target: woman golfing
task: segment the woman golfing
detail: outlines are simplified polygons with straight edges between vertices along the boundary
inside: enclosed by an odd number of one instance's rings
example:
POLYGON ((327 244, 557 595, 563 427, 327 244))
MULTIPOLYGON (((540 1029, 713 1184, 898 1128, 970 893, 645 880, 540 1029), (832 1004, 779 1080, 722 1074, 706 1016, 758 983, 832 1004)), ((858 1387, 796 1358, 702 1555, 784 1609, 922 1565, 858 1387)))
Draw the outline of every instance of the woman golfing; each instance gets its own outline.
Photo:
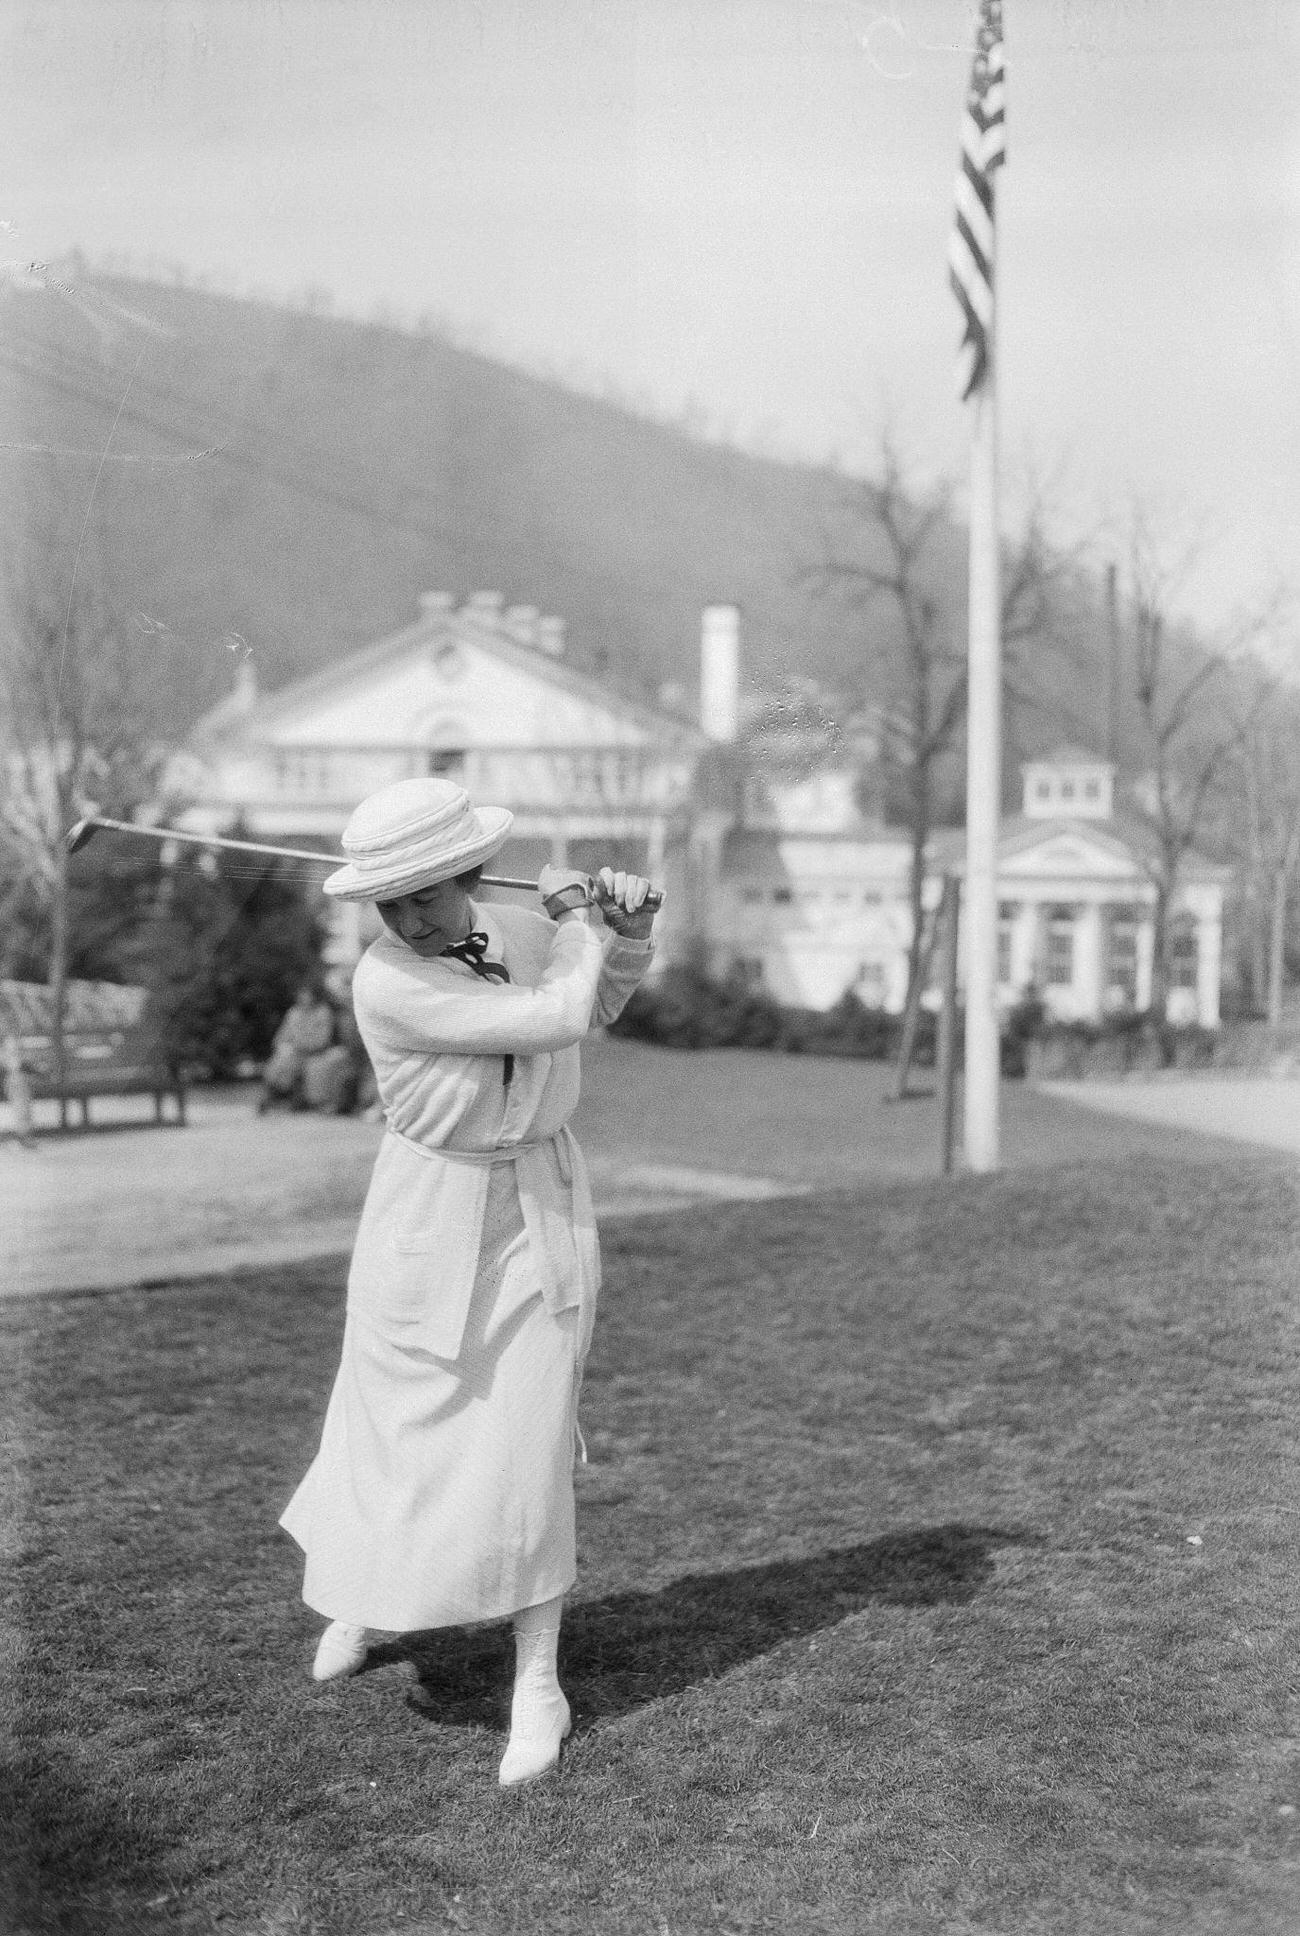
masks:
POLYGON ((376 901, 385 929, 360 961, 353 983, 356 1020, 375 1071, 386 1123, 351 1261, 341 1362, 328 1405, 319 1452, 280 1521, 306 1552, 303 1600, 329 1620, 312 1667, 318 1681, 359 1670, 370 1630, 401 1632, 512 1617, 517 1654, 510 1734, 498 1779, 508 1787, 554 1768, 571 1719, 556 1673, 562 1597, 577 1575, 572 1474, 579 1390, 599 1285, 598 1247, 586 1166, 567 1124, 578 1098, 581 1037, 617 1016, 650 962, 654 896, 646 879, 605 868, 594 887, 582 874, 546 868, 538 884, 546 914, 472 900, 484 862, 504 845, 513 818, 505 809, 475 808, 454 782, 432 779, 397 782, 361 802, 342 836, 348 863, 324 882, 332 896, 376 901))

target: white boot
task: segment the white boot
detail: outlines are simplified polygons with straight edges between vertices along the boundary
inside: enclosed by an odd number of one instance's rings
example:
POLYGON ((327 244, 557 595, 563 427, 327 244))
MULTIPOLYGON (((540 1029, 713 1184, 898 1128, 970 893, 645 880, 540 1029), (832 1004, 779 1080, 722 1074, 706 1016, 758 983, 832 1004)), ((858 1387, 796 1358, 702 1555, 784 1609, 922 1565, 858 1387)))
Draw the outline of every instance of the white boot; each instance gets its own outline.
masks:
POLYGON ((563 1596, 524 1610, 515 1616, 516 1674, 512 1702, 510 1739, 499 1769, 499 1785, 508 1786, 532 1781, 557 1766, 562 1743, 571 1730, 570 1708, 557 1679, 557 1652, 563 1596))
POLYGON ((326 1628, 320 1639, 312 1667, 312 1678, 318 1682, 356 1673, 364 1663, 367 1653, 368 1631, 365 1627, 334 1621, 326 1628))

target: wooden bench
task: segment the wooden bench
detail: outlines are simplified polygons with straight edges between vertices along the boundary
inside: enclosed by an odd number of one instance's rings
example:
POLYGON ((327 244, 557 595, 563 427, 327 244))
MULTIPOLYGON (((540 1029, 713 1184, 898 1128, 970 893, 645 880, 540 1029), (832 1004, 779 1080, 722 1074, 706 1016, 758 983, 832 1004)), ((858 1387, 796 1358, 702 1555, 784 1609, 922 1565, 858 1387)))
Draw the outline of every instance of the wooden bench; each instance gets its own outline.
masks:
MULTIPOLYGON (((70 1103, 79 1103, 82 1127, 89 1127, 91 1097, 136 1094, 153 1095, 157 1124, 166 1122, 165 1101, 172 1098, 176 1123, 186 1122, 186 1097, 182 1071, 164 1064, 141 1021, 145 991, 106 984, 74 983, 69 987, 65 1018, 63 1069, 57 1067, 49 991, 39 985, 0 982, 0 1036, 6 1049, 5 1061, 17 1060, 23 1073, 19 1079, 30 1100, 53 1099, 59 1103, 61 1128, 67 1129, 70 1103)), ((7 1093, 17 1086, 11 1073, 6 1079, 7 1093)), ((9 1093, 11 1103, 18 1105, 18 1095, 9 1093)))

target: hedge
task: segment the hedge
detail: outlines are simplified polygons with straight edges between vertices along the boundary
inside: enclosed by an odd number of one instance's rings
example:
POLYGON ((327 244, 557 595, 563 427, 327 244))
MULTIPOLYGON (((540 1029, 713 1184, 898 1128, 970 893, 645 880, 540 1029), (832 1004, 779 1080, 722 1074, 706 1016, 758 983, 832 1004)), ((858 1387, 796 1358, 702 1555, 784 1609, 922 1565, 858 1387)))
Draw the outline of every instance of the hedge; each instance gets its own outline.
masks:
MULTIPOLYGON (((827 1012, 787 1006, 731 977, 718 981, 695 966, 673 965, 653 982, 638 988, 610 1032, 621 1037, 682 1049, 734 1047, 879 1060, 895 1060, 901 1047, 902 1016, 864 1005, 850 990, 827 1012)), ((1120 1015, 1098 1024, 1052 1021, 1040 997, 1030 992, 1003 1017, 1000 1060, 1003 1076, 1067 1079, 1140 1070, 1204 1067, 1216 1059, 1217 1032, 1198 1027, 1161 1025, 1147 1015, 1120 1015)), ((934 1064, 938 1018, 931 1009, 921 1010, 913 1056, 918 1067, 934 1064)), ((957 1050, 961 1052, 965 1015, 957 1016, 957 1050)))

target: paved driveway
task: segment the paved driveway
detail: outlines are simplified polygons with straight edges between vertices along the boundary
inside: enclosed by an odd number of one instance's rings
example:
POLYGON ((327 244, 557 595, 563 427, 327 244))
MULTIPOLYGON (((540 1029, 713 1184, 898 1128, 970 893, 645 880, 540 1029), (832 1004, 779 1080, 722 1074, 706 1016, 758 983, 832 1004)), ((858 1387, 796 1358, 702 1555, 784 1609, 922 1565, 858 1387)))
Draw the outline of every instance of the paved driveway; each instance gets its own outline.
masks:
POLYGON ((1044 1092, 1106 1114, 1300 1154, 1300 1080, 1215 1076, 1180 1076, 1151 1081, 1053 1083, 1041 1085, 1044 1092))

